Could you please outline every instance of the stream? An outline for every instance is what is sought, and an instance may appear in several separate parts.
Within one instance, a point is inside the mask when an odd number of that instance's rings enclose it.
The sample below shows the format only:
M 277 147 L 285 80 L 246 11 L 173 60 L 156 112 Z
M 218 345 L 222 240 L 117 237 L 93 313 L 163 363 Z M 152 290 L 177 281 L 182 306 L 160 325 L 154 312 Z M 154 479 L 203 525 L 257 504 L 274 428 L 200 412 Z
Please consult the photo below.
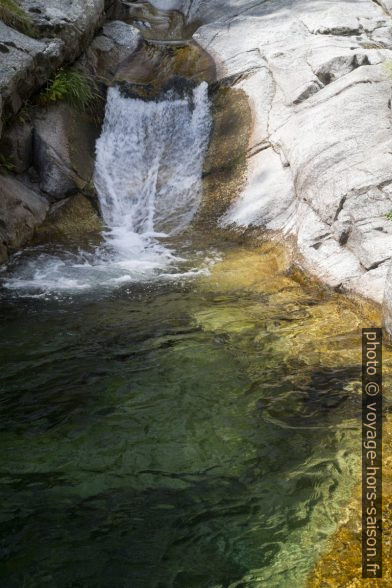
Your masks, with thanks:
M 202 171 L 212 123 L 206 82 L 200 82 L 184 93 L 171 89 L 152 102 L 124 96 L 116 86 L 109 90 L 105 121 L 97 146 L 95 181 L 105 227 L 101 242 L 88 248 L 32 247 L 15 256 L 1 276 L 0 305 L 1 464 L 0 489 L 2 507 L 0 585 L 9 588 L 109 588 L 245 588 L 305 586 L 307 577 L 342 517 L 360 470 L 360 331 L 367 313 L 355 303 L 311 281 L 292 265 L 286 250 L 277 243 L 239 242 L 222 231 L 210 235 L 192 226 L 202 201 Z

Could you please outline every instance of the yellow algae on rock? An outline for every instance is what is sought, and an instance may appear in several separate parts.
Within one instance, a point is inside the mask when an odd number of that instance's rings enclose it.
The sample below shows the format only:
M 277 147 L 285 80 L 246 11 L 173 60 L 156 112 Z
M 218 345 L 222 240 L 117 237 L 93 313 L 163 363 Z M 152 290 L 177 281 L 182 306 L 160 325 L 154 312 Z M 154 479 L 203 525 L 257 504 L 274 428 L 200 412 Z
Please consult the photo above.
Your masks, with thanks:
M 90 199 L 79 193 L 70 197 L 55 204 L 45 221 L 41 226 L 37 228 L 34 238 L 35 243 L 39 242 L 58 241 L 62 239 L 84 238 L 90 235 L 94 235 L 98 236 L 103 227 L 102 222 Z
M 383 438 L 383 450 L 384 454 L 383 475 L 383 579 L 362 579 L 362 569 L 361 504 L 361 484 L 357 486 L 352 500 L 341 519 L 347 519 L 328 542 L 328 546 L 324 554 L 313 570 L 308 582 L 308 588 L 371 588 L 375 587 L 386 588 L 392 586 L 392 519 L 391 515 L 392 501 L 392 456 L 391 452 L 392 440 L 392 419 L 390 418 L 384 423 Z
M 236 299 L 231 306 L 215 307 L 197 314 L 196 321 L 208 330 L 226 330 L 231 333 L 253 328 L 276 336 L 277 350 L 286 357 L 299 358 L 309 364 L 317 363 L 330 366 L 360 364 L 360 328 L 376 319 L 373 306 L 351 300 L 321 286 L 315 281 L 300 279 L 298 270 L 291 267 L 292 260 L 288 249 L 279 243 L 270 242 L 254 247 L 237 247 L 226 252 L 223 260 L 215 264 L 208 275 L 199 280 L 197 288 L 204 292 L 229 294 Z M 245 292 L 259 297 L 245 303 L 234 297 Z
M 265 243 L 257 247 L 237 247 L 226 252 L 223 260 L 212 267 L 209 275 L 199 280 L 198 287 L 202 289 L 225 291 L 248 290 L 258 292 L 279 291 L 282 285 L 300 290 L 299 285 L 285 276 L 284 272 L 290 268 L 290 256 L 287 249 L 279 244 Z
M 293 413 L 304 416 L 311 407 L 299 405 L 301 386 L 306 385 L 317 370 L 346 370 L 352 374 L 344 387 L 345 394 L 357 396 L 360 403 L 361 343 L 361 328 L 380 323 L 379 311 L 370 303 L 338 294 L 309 279 L 303 280 L 300 271 L 291 267 L 291 258 L 287 250 L 277 243 L 265 243 L 257 247 L 241 247 L 227 252 L 223 260 L 212 267 L 210 275 L 199 280 L 198 287 L 206 295 L 211 295 L 216 304 L 194 313 L 194 319 L 201 328 L 234 341 L 238 352 L 247 357 L 249 375 L 256 381 L 270 366 L 259 363 L 257 349 L 268 347 L 276 358 L 280 358 L 283 377 L 286 367 L 298 363 L 301 367 L 292 378 L 293 392 L 287 396 L 287 403 L 293 406 Z M 317 564 L 309 580 L 309 588 L 337 587 L 392 586 L 391 565 L 391 519 L 388 515 L 392 504 L 392 456 L 390 452 L 392 437 L 392 419 L 386 423 L 384 435 L 384 564 L 385 574 L 383 580 L 362 581 L 361 576 L 361 551 L 360 424 L 357 415 L 353 420 L 347 420 L 343 428 L 336 422 L 336 435 L 342 437 L 342 460 L 349 459 L 352 468 L 351 473 L 334 506 L 326 504 L 322 508 L 343 508 L 341 519 L 344 523 L 337 532 L 332 521 L 330 532 L 335 533 L 328 542 L 325 554 Z M 392 350 L 386 345 L 384 349 L 384 382 L 386 392 L 392 379 Z M 280 409 L 271 400 L 266 408 L 265 418 L 276 423 L 280 423 Z M 347 507 L 351 489 L 358 479 L 356 493 Z M 308 538 L 301 538 L 302 550 L 307 540 L 315 541 L 311 528 Z M 352 430 L 352 440 L 348 440 L 350 426 Z M 326 548 L 320 541 L 320 553 Z M 325 397 L 322 401 L 328 403 L 329 398 Z

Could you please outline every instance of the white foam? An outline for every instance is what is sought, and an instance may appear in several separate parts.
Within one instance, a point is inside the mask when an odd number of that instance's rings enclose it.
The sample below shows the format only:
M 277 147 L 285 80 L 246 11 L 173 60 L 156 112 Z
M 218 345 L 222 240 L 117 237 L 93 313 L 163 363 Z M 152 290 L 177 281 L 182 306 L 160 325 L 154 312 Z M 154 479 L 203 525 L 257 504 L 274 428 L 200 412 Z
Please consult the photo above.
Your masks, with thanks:
M 17 257 L 11 265 L 11 275 L 5 278 L 3 285 L 9 289 L 73 292 L 100 287 L 112 288 L 128 282 L 150 280 L 159 277 L 184 275 L 184 271 L 195 276 L 195 268 L 180 270 L 184 260 L 165 245 L 165 239 L 183 231 L 192 220 L 200 204 L 202 192 L 201 180 L 204 157 L 208 142 L 211 124 L 207 83 L 202 83 L 194 89 L 189 97 L 179 97 L 172 89 L 162 100 L 149 102 L 124 97 L 117 88 L 109 88 L 104 125 L 96 146 L 96 162 L 94 178 L 105 228 L 103 244 L 92 252 L 81 251 L 76 254 L 64 252 L 60 255 L 40 254 Z
M 154 237 L 155 233 L 173 234 L 182 231 L 192 219 L 199 205 L 201 196 L 201 178 L 204 156 L 210 129 L 210 118 L 206 82 L 193 90 L 192 105 L 189 99 L 177 97 L 172 93 L 159 102 L 125 98 L 116 87 L 109 90 L 104 127 L 96 147 L 97 154 L 95 176 L 95 184 L 98 192 L 103 219 L 111 230 L 110 235 L 120 251 L 128 248 L 128 239 L 134 241 L 134 234 Z

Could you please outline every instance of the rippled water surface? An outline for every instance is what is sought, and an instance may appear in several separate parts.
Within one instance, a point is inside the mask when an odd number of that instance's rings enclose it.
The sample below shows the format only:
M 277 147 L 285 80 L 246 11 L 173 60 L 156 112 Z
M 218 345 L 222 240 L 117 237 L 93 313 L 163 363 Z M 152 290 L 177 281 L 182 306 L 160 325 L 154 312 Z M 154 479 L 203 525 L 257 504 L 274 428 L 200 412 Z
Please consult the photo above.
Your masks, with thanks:
M 221 258 L 207 275 L 184 281 L 138 283 L 112 291 L 96 291 L 63 297 L 25 298 L 4 290 L 2 300 L 0 349 L 1 355 L 1 546 L 0 585 L 6 587 L 55 587 L 198 588 L 280 586 L 305 586 L 306 577 L 326 538 L 333 532 L 358 474 L 360 397 L 360 330 L 364 321 L 354 304 L 302 280 L 288 265 L 280 249 L 267 244 L 256 249 L 220 243 Z

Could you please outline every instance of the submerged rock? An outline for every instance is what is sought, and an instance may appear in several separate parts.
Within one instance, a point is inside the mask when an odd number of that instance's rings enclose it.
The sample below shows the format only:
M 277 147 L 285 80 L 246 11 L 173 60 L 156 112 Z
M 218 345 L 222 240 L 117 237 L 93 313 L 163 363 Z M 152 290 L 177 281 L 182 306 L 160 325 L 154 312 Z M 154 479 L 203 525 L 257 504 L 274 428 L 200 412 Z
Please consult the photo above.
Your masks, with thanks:
M 342 512 L 341 524 L 329 541 L 327 546 L 312 572 L 308 577 L 307 588 L 322 588 L 326 586 L 390 586 L 392 582 L 391 560 L 392 546 L 392 518 L 387 514 L 383 519 L 383 575 L 381 580 L 361 580 L 362 540 L 362 527 L 358 515 L 361 511 L 362 505 L 362 484 L 358 483 L 356 487 L 352 499 Z M 383 508 L 389 514 L 392 503 L 392 471 L 391 464 L 392 460 L 390 449 L 392 442 L 392 420 L 388 415 L 383 423 L 383 446 L 384 450 L 383 461 L 383 469 L 382 492 Z
M 15 178 L 10 176 L 1 176 L 0 187 L 0 261 L 6 261 L 9 253 L 25 244 L 32 237 L 35 227 L 42 223 L 46 215 L 49 205 L 46 199 L 40 194 L 34 191 Z

